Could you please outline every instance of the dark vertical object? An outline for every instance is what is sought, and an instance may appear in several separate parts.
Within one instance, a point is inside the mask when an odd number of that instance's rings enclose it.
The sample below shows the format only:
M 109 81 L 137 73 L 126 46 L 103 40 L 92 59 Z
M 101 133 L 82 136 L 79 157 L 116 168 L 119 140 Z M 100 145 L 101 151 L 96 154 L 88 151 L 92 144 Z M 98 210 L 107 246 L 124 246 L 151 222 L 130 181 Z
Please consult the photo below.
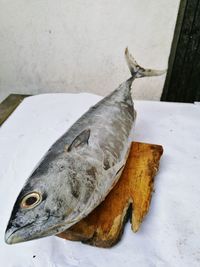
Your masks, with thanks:
M 200 101 L 200 0 L 181 0 L 179 10 L 171 51 L 169 59 L 169 67 L 161 99 L 163 101 L 185 102 L 189 102 Z

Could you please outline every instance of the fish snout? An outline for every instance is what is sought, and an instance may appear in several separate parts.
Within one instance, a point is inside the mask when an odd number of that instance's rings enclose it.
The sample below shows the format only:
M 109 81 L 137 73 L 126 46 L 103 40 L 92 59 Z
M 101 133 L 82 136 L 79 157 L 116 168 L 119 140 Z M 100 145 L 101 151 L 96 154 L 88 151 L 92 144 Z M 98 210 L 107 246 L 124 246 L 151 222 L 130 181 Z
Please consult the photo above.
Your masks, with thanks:
M 19 225 L 12 224 L 10 221 L 9 223 L 6 230 L 4 239 L 7 244 L 13 244 L 22 242 L 26 241 L 27 237 L 27 233 L 26 231 L 27 227 L 31 226 L 34 222 L 34 221 L 20 227 Z
M 21 242 L 23 242 L 24 239 L 20 235 L 17 230 L 9 229 L 7 231 L 6 229 L 4 240 L 5 238 L 5 242 L 8 244 L 13 244 Z

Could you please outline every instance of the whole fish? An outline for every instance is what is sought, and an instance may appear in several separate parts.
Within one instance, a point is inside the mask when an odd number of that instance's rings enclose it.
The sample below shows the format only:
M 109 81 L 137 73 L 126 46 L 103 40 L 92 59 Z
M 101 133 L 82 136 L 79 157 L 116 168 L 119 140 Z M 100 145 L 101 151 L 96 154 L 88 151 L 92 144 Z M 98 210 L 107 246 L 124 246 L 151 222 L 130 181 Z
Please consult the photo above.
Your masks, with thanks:
M 6 243 L 11 244 L 57 234 L 65 230 L 85 217 L 101 203 L 118 180 L 123 169 L 126 161 L 131 142 L 130 136 L 136 116 L 131 95 L 131 86 L 134 79 L 146 76 L 154 76 L 163 74 L 165 71 L 151 70 L 145 69 L 139 66 L 126 47 L 125 56 L 132 76 L 115 90 L 92 107 L 73 124 L 66 133 L 55 142 L 33 172 L 26 182 L 19 195 L 14 206 L 5 234 L 5 239 Z

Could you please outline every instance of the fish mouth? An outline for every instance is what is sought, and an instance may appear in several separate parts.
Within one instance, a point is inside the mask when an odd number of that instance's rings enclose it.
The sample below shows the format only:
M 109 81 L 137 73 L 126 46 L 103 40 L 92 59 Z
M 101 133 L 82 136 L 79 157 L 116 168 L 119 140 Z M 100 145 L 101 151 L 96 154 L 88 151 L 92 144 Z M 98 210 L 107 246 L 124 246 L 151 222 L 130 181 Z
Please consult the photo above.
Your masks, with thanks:
M 21 230 L 26 227 L 28 227 L 32 225 L 33 225 L 34 221 L 32 222 L 27 224 L 18 229 L 14 228 L 13 230 L 13 227 L 12 227 L 6 230 L 4 239 L 7 244 L 13 244 L 22 242 L 27 240 Z
M 52 235 L 55 234 L 50 231 L 49 232 L 50 226 L 50 224 L 48 224 L 49 220 L 52 216 L 51 214 L 47 214 L 49 215 L 46 217 L 38 223 L 35 219 L 33 221 L 21 226 L 20 225 L 16 226 L 18 224 L 14 221 L 10 220 L 6 229 L 4 239 L 6 244 L 14 244 L 32 240 Z
M 27 224 L 21 227 L 16 229 L 16 227 L 12 226 L 7 229 L 6 228 L 5 236 L 4 238 L 6 243 L 10 245 L 23 242 L 37 239 L 58 234 L 62 232 L 71 226 L 74 223 L 67 224 L 63 223 L 53 225 L 49 225 L 47 228 L 43 229 L 40 229 L 43 227 L 38 227 L 38 228 L 37 232 L 34 228 L 35 226 L 35 221 L 32 222 Z
M 42 231 L 39 228 L 36 232 L 34 228 L 35 224 L 35 221 L 32 222 L 27 224 L 19 228 L 12 227 L 6 230 L 4 239 L 6 243 L 10 245 L 13 244 L 29 241 L 45 237 L 55 234 L 51 232 L 50 233 L 48 228 Z

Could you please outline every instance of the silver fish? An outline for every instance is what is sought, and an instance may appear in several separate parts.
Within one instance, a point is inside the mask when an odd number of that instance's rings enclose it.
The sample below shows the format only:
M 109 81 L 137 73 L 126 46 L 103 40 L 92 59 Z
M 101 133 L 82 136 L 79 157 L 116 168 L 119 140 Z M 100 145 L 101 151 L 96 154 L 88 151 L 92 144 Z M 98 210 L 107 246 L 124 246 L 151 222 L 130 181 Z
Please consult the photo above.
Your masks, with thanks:
M 134 79 L 146 76 L 154 76 L 163 74 L 165 71 L 151 70 L 145 69 L 139 66 L 135 60 L 129 53 L 128 49 L 125 49 L 125 56 L 132 75 L 128 80 L 124 82 L 114 91 L 91 108 L 74 123 L 66 133 L 55 142 L 33 172 L 26 182 L 19 195 L 14 206 L 5 234 L 5 243 L 12 244 L 57 234 L 65 230 L 85 217 L 101 203 L 117 181 L 125 165 L 131 142 L 130 136 L 136 116 L 131 95 L 131 86 Z

